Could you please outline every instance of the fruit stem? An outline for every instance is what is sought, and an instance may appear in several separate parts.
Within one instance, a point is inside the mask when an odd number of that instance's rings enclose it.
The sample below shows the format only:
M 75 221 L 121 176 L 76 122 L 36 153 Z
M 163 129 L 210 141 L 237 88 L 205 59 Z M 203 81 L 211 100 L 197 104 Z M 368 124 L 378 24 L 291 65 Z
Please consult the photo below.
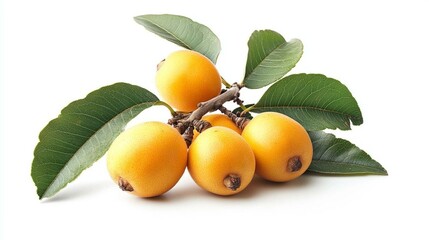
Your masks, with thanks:
M 158 102 L 154 104 L 160 106 L 165 106 L 170 112 L 170 113 L 173 117 L 177 115 L 177 112 L 167 103 L 162 101 L 158 101 Z
M 246 125 L 251 121 L 245 117 L 239 117 L 235 114 L 229 110 L 222 106 L 219 109 L 220 111 L 233 121 L 238 128 L 243 129 L 247 126 Z
M 158 63 L 157 66 L 157 71 L 159 71 L 159 70 L 165 62 L 165 59 L 164 59 Z
M 241 185 L 241 179 L 239 175 L 235 174 L 227 174 L 229 175 L 225 177 L 223 181 L 224 185 L 229 189 L 233 191 L 236 191 Z
M 193 132 L 194 128 L 193 126 L 189 126 L 182 135 L 182 137 L 185 141 L 187 145 L 188 148 L 191 144 L 193 139 Z

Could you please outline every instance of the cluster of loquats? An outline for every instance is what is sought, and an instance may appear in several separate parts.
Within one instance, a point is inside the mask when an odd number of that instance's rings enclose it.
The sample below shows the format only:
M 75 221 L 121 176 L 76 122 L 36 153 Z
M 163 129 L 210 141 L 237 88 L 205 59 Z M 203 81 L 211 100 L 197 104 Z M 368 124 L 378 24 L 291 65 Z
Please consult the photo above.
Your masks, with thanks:
M 311 139 L 304 127 L 288 116 L 274 112 L 264 112 L 250 119 L 236 115 L 225 109 L 219 101 L 225 93 L 221 91 L 222 79 L 215 66 L 209 59 L 197 52 L 189 50 L 182 50 L 173 53 L 158 65 L 156 85 L 161 96 L 172 108 L 176 109 L 175 114 L 168 124 L 160 122 L 146 122 L 124 131 L 114 140 L 107 154 L 107 167 L 112 178 L 122 190 L 130 192 L 140 197 L 152 197 L 161 195 L 172 189 L 182 176 L 186 168 L 197 185 L 210 192 L 219 195 L 234 195 L 244 190 L 251 182 L 255 174 L 267 180 L 277 182 L 286 182 L 297 178 L 305 172 L 311 163 L 313 151 Z M 220 109 L 223 114 L 206 114 Z M 229 100 L 238 100 L 238 93 L 234 98 Z
M 119 188 L 141 197 L 154 197 L 164 194 L 175 186 L 187 169 L 196 184 L 209 192 L 219 195 L 233 195 L 243 191 L 250 184 L 255 174 L 268 181 L 283 182 L 294 180 L 307 171 L 321 174 L 344 175 L 387 175 L 387 170 L 367 153 L 352 143 L 333 134 L 323 132 L 327 129 L 350 130 L 352 125 L 357 126 L 363 123 L 362 111 L 348 88 L 338 80 L 316 73 L 287 74 L 300 60 L 303 53 L 303 43 L 298 39 L 287 40 L 279 33 L 272 30 L 256 30 L 249 36 L 247 59 L 243 78 L 231 84 L 222 77 L 215 65 L 221 50 L 220 40 L 208 27 L 184 16 L 168 14 L 145 14 L 133 19 L 151 32 L 183 48 L 172 53 L 157 65 L 156 86 L 160 97 L 141 86 L 120 82 L 90 92 L 86 97 L 72 102 L 62 109 L 61 113 L 44 127 L 39 135 L 39 141 L 35 148 L 31 171 L 39 199 L 51 197 L 77 178 L 82 172 L 107 153 L 107 168 L 112 178 Z M 154 106 L 164 106 L 171 114 L 171 118 L 152 122 L 145 122 L 123 131 L 129 122 L 143 111 Z M 259 100 L 246 99 L 246 104 L 240 97 L 240 89 L 255 90 L 267 87 Z M 228 109 L 232 105 L 236 109 Z

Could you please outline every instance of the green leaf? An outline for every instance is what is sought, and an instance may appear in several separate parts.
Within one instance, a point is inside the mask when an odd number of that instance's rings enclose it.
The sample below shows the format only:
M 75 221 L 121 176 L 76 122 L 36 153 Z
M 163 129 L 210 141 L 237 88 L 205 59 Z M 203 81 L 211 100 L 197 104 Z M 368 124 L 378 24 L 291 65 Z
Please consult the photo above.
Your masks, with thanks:
M 359 125 L 363 123 L 362 115 L 359 106 L 347 87 L 337 80 L 325 76 L 320 74 L 298 74 L 288 76 L 269 87 L 262 97 L 253 107 L 251 111 L 256 113 L 271 111 L 280 112 L 293 118 L 300 123 L 309 131 L 316 131 L 328 128 L 333 129 L 349 130 L 351 125 L 350 121 L 355 125 Z
M 186 17 L 182 16 L 166 14 L 159 15 L 150 14 L 146 15 L 142 15 L 134 18 L 136 22 L 142 25 L 149 31 L 167 40 L 185 48 L 196 51 L 204 55 L 214 63 L 216 62 L 221 49 L 221 45 L 218 38 L 209 28 Z
M 322 131 L 316 132 L 309 132 L 313 145 L 313 159 L 308 171 L 329 174 L 369 174 L 388 175 L 387 171 L 376 161 L 371 158 L 367 153 L 348 141 L 343 139 L 337 138 L 332 134 L 329 134 Z
M 123 129 L 127 123 L 145 109 L 152 106 L 158 102 L 158 98 L 147 90 L 140 87 L 124 83 L 117 83 L 99 89 L 90 93 L 87 97 L 73 102 L 63 109 L 58 117 L 49 122 L 39 135 L 39 142 L 35 149 L 31 172 L 33 180 L 37 187 L 37 193 L 40 199 L 52 196 L 72 181 L 83 171 L 104 155 L 110 145 Z
M 275 82 L 285 76 L 296 64 L 300 59 L 303 53 L 303 46 L 301 41 L 297 39 L 293 39 L 288 42 L 277 32 L 270 30 L 254 31 L 248 42 L 249 49 L 248 53 L 245 76 L 243 82 L 244 86 L 248 88 L 255 89 L 263 87 Z

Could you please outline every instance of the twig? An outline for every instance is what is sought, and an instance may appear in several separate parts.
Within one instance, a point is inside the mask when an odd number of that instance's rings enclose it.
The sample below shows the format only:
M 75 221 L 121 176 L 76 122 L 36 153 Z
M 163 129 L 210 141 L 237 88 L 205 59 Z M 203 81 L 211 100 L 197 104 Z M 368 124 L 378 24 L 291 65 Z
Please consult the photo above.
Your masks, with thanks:
M 209 112 L 215 111 L 223 107 L 224 109 L 223 104 L 229 101 L 240 102 L 239 98 L 239 92 L 242 87 L 238 83 L 233 83 L 230 88 L 223 92 L 219 95 L 205 102 L 198 103 L 198 108 L 189 114 L 179 114 L 169 120 L 169 124 L 173 125 L 182 135 L 185 140 L 189 146 L 192 141 L 193 135 L 193 129 L 195 128 L 200 132 L 210 127 L 210 124 L 200 119 Z

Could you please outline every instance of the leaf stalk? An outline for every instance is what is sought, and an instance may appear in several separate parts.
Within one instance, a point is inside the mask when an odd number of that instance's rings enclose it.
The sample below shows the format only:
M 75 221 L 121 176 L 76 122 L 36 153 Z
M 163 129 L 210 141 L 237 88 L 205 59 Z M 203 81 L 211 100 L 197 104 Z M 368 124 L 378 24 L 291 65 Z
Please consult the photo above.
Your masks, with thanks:
M 173 117 L 177 115 L 177 112 L 167 103 L 162 101 L 158 101 L 158 102 L 154 104 L 157 106 L 163 106 L 167 108 L 170 112 L 170 113 L 172 116 Z

